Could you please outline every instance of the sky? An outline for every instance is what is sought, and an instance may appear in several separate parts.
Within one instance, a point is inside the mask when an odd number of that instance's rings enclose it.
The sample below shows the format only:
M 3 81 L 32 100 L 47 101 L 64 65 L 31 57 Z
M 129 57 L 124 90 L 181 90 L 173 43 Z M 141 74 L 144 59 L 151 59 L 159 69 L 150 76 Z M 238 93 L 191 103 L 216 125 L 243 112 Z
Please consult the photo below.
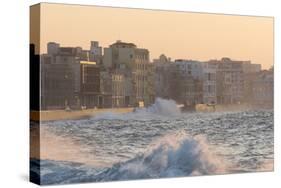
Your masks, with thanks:
M 211 59 L 220 59 L 223 57 L 228 57 L 235 60 L 250 60 L 254 63 L 261 64 L 263 69 L 268 69 L 273 65 L 274 57 L 274 19 L 270 17 L 244 16 L 215 14 L 152 10 L 136 9 L 116 8 L 92 6 L 70 5 L 42 3 L 40 8 L 41 12 L 40 17 L 40 53 L 46 53 L 47 42 L 56 42 L 61 44 L 61 46 L 79 46 L 85 49 L 90 49 L 90 41 L 98 41 L 102 47 L 106 47 L 118 40 L 135 43 L 140 48 L 145 48 L 149 50 L 151 60 L 157 58 L 162 54 L 175 59 L 191 59 L 203 61 Z M 31 33 L 31 43 L 34 38 Z

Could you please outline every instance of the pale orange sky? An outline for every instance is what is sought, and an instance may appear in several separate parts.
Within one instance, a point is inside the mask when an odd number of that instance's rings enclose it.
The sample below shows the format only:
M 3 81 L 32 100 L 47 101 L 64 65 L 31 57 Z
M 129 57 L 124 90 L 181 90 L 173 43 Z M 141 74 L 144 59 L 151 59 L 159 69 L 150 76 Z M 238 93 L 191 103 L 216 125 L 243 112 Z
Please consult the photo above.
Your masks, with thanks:
M 228 15 L 208 14 L 168 11 L 157 11 L 137 9 L 116 8 L 91 6 L 69 5 L 43 3 L 41 6 L 41 53 L 46 53 L 46 44 L 51 41 L 60 43 L 63 46 L 80 46 L 84 49 L 89 49 L 91 40 L 99 41 L 102 47 L 106 47 L 118 40 L 135 43 L 139 48 L 147 48 L 150 52 L 150 60 L 156 58 L 163 53 L 173 59 L 179 58 L 184 59 L 206 60 L 211 59 L 219 59 L 223 57 L 228 57 L 238 60 L 250 60 L 254 63 L 262 64 L 262 67 L 266 69 L 273 65 L 273 59 L 274 55 L 273 46 L 274 39 L 273 30 L 274 19 L 270 17 L 236 16 Z

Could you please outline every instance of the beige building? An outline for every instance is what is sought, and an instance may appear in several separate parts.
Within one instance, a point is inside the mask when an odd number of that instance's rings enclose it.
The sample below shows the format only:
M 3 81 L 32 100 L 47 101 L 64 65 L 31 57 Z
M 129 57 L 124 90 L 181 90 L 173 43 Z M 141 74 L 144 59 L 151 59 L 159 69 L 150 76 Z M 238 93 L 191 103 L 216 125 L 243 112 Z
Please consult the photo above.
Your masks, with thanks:
M 211 64 L 204 62 L 202 63 L 203 73 L 203 103 L 206 104 L 216 104 L 217 102 L 216 84 L 216 77 L 217 65 L 215 64 Z
M 125 103 L 125 88 L 124 75 L 122 74 L 114 73 L 111 75 L 112 79 L 112 107 L 124 107 Z
M 135 44 L 131 43 L 127 43 L 119 41 L 104 49 L 103 66 L 107 69 L 118 70 L 118 72 L 124 75 L 125 89 L 125 106 L 136 106 L 140 103 L 144 102 L 145 105 L 148 105 L 150 103 L 148 93 L 146 88 L 147 84 L 147 76 L 149 61 L 149 51 L 146 49 L 138 48 Z
M 261 70 L 261 65 L 259 64 L 252 64 L 251 61 L 244 61 L 242 65 L 243 69 L 244 77 L 244 102 L 249 104 L 254 103 L 254 96 L 253 98 L 254 94 L 255 96 L 253 88 L 254 86 L 255 80 L 258 79 L 258 74 Z
M 244 80 L 243 65 L 243 61 L 240 61 L 232 60 L 229 58 L 223 58 L 220 60 L 211 60 L 207 62 L 215 66 L 216 65 L 217 66 L 216 79 L 216 85 L 217 103 L 224 104 L 231 104 L 244 102 Z

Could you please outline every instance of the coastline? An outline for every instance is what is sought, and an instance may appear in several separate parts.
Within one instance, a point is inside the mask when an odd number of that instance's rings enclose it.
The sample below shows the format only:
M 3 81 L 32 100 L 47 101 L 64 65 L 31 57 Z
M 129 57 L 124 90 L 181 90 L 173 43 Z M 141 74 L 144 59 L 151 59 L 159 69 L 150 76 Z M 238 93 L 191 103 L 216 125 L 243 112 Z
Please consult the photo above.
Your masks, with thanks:
M 48 121 L 57 120 L 76 119 L 80 119 L 97 115 L 98 114 L 107 112 L 118 113 L 125 113 L 132 112 L 134 108 L 129 107 L 127 108 L 111 108 L 97 109 L 77 110 L 70 111 L 62 110 L 57 110 L 37 111 L 30 111 L 30 120 L 35 121 Z
M 89 117 L 92 117 L 98 114 L 108 112 L 120 114 L 125 113 L 133 112 L 134 108 L 132 107 L 126 107 L 122 108 L 109 108 L 97 109 L 75 110 L 71 111 L 61 110 L 57 110 L 35 111 L 31 111 L 30 114 L 30 120 L 33 121 L 47 121 L 60 120 L 81 119 Z M 205 113 L 212 112 L 234 111 L 246 110 L 255 109 L 260 106 L 245 104 L 217 105 L 214 107 L 203 104 L 197 104 L 195 108 L 195 112 L 207 112 Z M 268 107 L 271 108 L 273 107 Z

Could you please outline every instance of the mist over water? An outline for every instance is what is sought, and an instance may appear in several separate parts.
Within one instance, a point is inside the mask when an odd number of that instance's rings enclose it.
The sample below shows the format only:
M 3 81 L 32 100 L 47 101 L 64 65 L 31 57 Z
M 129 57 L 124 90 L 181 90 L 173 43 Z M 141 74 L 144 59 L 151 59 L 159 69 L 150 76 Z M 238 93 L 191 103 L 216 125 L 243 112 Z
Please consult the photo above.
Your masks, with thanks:
M 156 98 L 155 103 L 150 106 L 146 108 L 137 108 L 132 112 L 124 114 L 117 114 L 113 112 L 107 112 L 96 115 L 93 117 L 89 119 L 93 120 L 140 120 L 157 119 L 170 118 L 174 118 L 178 117 L 182 114 L 175 101 L 173 100 L 167 100 L 160 98 Z
M 60 151 L 60 156 L 52 155 L 47 155 L 40 161 L 42 172 L 42 184 L 102 181 L 170 177 L 217 174 L 239 172 L 270 171 L 273 167 L 273 110 L 250 110 L 230 112 L 198 113 L 181 113 L 177 107 L 175 102 L 171 100 L 156 99 L 156 103 L 147 108 L 138 109 L 134 112 L 123 114 L 105 113 L 91 118 L 79 120 L 70 120 L 43 122 L 42 134 L 52 135 L 59 138 L 60 142 L 65 139 L 64 146 L 67 150 Z M 69 159 L 71 153 L 79 157 Z M 34 166 L 38 165 L 39 161 L 33 160 Z M 45 144 L 46 150 L 48 150 L 48 144 Z M 53 148 L 52 152 L 56 153 Z

